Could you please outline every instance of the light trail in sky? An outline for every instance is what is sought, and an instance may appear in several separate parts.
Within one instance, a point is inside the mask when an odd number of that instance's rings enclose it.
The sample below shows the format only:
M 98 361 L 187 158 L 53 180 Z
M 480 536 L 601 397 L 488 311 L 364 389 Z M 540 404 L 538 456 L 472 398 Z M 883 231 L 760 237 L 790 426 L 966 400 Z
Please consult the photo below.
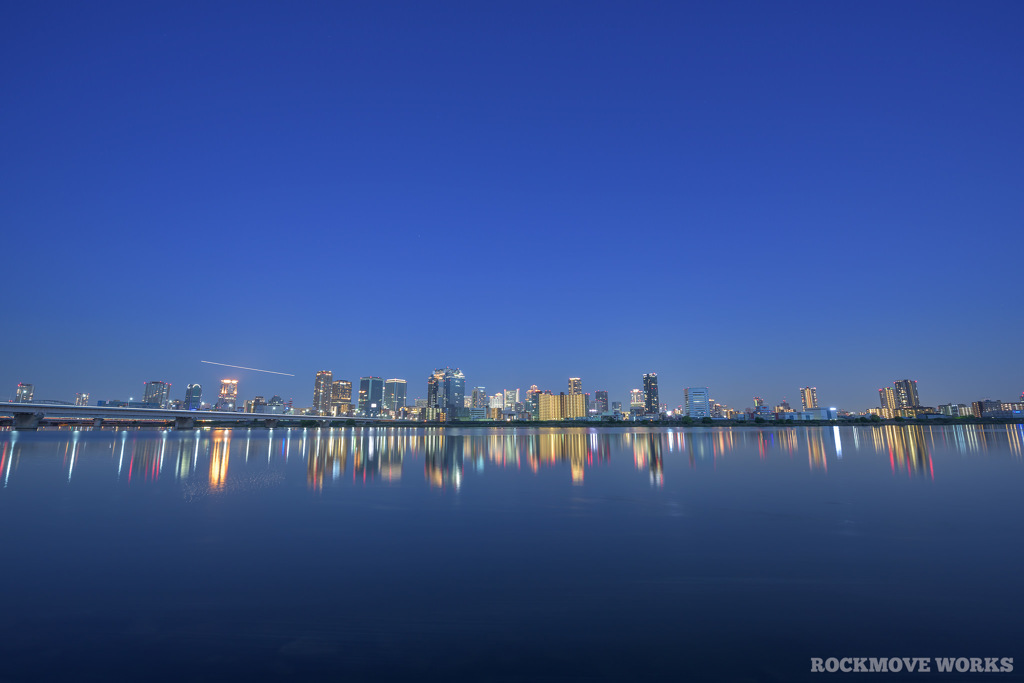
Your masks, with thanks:
M 203 363 L 234 368 L 280 375 L 292 376 L 296 376 L 291 373 L 286 373 L 259 369 L 235 365 L 202 360 L 199 362 Z

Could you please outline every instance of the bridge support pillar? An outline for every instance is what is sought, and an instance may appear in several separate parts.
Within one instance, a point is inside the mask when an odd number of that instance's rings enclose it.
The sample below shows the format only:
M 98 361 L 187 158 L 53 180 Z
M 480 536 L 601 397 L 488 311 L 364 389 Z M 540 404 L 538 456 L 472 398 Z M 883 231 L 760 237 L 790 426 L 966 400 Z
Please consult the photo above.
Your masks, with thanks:
M 267 429 L 271 429 L 275 428 L 278 424 L 278 419 L 264 419 L 264 425 Z
M 14 416 L 14 429 L 17 431 L 33 431 L 37 430 L 43 417 L 43 413 L 16 413 Z
M 174 421 L 174 430 L 191 430 L 195 428 L 195 419 L 192 417 L 176 417 Z
M 103 418 L 95 418 L 93 422 L 93 427 L 94 429 L 98 429 L 102 428 Z

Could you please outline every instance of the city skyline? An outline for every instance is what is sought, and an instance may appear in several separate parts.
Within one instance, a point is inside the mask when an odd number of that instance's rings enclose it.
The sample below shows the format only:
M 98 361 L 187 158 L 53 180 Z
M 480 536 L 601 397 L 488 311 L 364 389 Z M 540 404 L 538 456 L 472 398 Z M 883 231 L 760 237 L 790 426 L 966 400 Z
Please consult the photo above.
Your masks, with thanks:
M 201 358 L 295 374 L 290 377 L 237 373 L 245 396 L 288 396 L 305 405 L 314 373 L 326 366 L 352 383 L 369 374 L 410 380 L 409 400 L 422 396 L 417 377 L 441 365 L 461 366 L 472 386 L 562 389 L 570 376 L 622 403 L 643 372 L 657 371 L 661 403 L 681 405 L 684 387 L 708 387 L 717 401 L 745 407 L 753 394 L 799 406 L 799 387 L 817 386 L 822 404 L 861 410 L 878 404 L 872 392 L 900 377 L 920 379 L 924 404 L 1020 396 L 1024 369 L 1012 354 L 1024 323 L 1012 310 L 1024 233 L 1023 92 L 1010 86 L 1024 69 L 1016 28 L 1024 21 L 1021 3 L 952 4 L 806 3 L 800 9 L 747 2 L 706 4 L 417 5 L 205 6 L 191 9 L 114 3 L 4 6 L 5 109 L 0 110 L 0 219 L 5 229 L 5 280 L 33 295 L 7 297 L 5 313 L 18 330 L 0 340 L 0 399 L 26 381 L 40 398 L 142 399 L 145 381 L 168 381 L 179 399 L 188 383 L 202 384 L 208 402 L 225 374 L 196 366 Z M 167 263 L 169 281 L 155 287 L 143 265 Z M 333 258 L 331 268 L 311 267 L 310 248 Z M 476 273 L 497 273 L 497 287 Z
M 315 371 L 311 398 L 290 396 L 287 402 L 297 410 L 308 409 L 319 415 L 331 415 L 333 407 L 346 404 L 351 411 L 363 411 L 365 406 L 374 406 L 376 413 L 385 408 L 412 406 L 418 399 L 443 411 L 442 406 L 464 406 L 466 410 L 459 419 L 468 419 L 472 396 L 488 400 L 487 387 L 478 385 L 466 390 L 466 376 L 457 369 L 436 369 L 424 379 L 423 397 L 409 392 L 408 385 L 417 386 L 417 382 L 401 378 L 384 379 L 378 375 L 358 378 L 359 395 L 353 398 L 352 381 L 334 378 L 331 370 Z M 685 415 L 692 412 L 687 392 L 697 390 L 701 397 L 701 412 L 716 404 L 741 412 L 759 406 L 806 410 L 819 407 L 816 387 L 797 387 L 798 402 L 792 408 L 787 395 L 777 398 L 763 398 L 759 395 L 748 395 L 748 401 L 732 402 L 718 397 L 712 388 L 681 387 L 682 400 L 676 404 L 665 400 L 656 372 L 642 374 L 637 385 L 623 392 L 621 400 L 615 400 L 615 392 L 604 389 L 584 390 L 585 378 L 568 377 L 568 390 L 531 384 L 539 392 L 571 395 L 583 390 L 587 403 L 596 405 L 603 399 L 609 411 L 611 402 L 621 403 L 626 408 L 639 406 L 649 415 L 653 405 L 661 405 L 670 413 L 680 408 Z M 826 401 L 820 406 L 860 414 L 879 408 L 893 410 L 925 406 L 933 408 L 947 404 L 967 404 L 989 400 L 1010 403 L 1024 402 L 1024 391 L 1002 395 L 989 394 L 974 396 L 944 397 L 922 402 L 918 395 L 917 380 L 901 379 L 891 381 L 891 386 L 879 388 L 876 395 L 862 406 L 848 406 Z M 34 400 L 66 402 L 81 405 L 93 395 L 93 402 L 122 401 L 150 402 L 154 395 L 158 397 L 155 402 L 166 405 L 175 400 L 187 406 L 194 393 L 201 397 L 202 382 L 188 383 L 181 397 L 171 393 L 172 382 L 150 380 L 143 383 L 143 396 L 98 396 L 93 392 L 76 392 L 71 400 L 50 396 L 36 396 L 36 384 L 28 382 L 18 382 L 8 402 L 22 402 L 22 392 Z M 223 406 L 217 409 L 240 409 L 250 396 L 263 401 L 267 395 L 284 396 L 283 392 L 262 388 L 262 393 L 248 393 L 236 376 L 217 380 L 220 390 L 216 401 L 206 401 L 209 406 Z M 493 395 L 503 397 L 507 408 L 508 393 L 518 396 L 524 388 L 503 386 Z M 447 397 L 446 374 L 457 377 L 458 384 L 452 397 Z M 657 400 L 650 401 L 645 390 L 652 385 Z M 528 413 L 531 407 L 523 402 Z

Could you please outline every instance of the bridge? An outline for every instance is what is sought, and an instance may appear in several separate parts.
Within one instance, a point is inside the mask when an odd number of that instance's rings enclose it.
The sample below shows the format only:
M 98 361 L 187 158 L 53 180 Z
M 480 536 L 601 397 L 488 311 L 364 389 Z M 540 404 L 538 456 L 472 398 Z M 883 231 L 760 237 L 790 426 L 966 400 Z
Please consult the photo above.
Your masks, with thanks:
M 98 429 L 107 420 L 117 423 L 144 423 L 148 425 L 172 426 L 180 430 L 194 429 L 202 423 L 225 423 L 272 428 L 279 426 L 297 426 L 301 423 L 313 421 L 319 426 L 326 426 L 337 420 L 356 420 L 360 423 L 375 422 L 405 422 L 379 417 L 341 417 L 213 411 L 198 411 L 163 409 L 96 406 L 77 406 L 62 404 L 28 403 L 0 403 L 0 416 L 7 416 L 13 419 L 13 429 L 35 431 L 45 422 L 49 424 L 89 424 Z

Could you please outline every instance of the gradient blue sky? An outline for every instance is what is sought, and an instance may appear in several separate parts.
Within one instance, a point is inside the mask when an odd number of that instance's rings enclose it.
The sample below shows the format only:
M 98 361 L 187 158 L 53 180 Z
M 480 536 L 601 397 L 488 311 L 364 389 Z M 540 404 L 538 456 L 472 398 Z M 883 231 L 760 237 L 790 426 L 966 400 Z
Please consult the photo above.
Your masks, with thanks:
M 1024 3 L 1016 2 L 514 2 L 6 3 L 0 7 L 0 218 L 5 289 L 0 379 L 4 401 L 20 380 L 36 384 L 36 397 L 69 400 L 87 390 L 94 400 L 139 397 L 146 379 L 172 381 L 176 398 L 195 380 L 212 394 L 218 378 L 235 375 L 243 398 L 277 393 L 308 406 L 317 369 L 353 380 L 364 374 L 407 378 L 410 398 L 421 396 L 434 366 L 461 366 L 469 386 L 565 389 L 569 375 L 622 401 L 644 372 L 658 371 L 663 401 L 675 407 L 687 386 L 709 386 L 717 400 L 742 409 L 754 396 L 798 402 L 797 387 L 814 384 L 823 403 L 859 410 L 877 404 L 877 388 L 903 377 L 917 379 L 924 404 L 1018 397 L 1024 388 L 1021 362 L 1024 189 Z M 211 368 L 202 359 L 295 373 L 295 378 Z

